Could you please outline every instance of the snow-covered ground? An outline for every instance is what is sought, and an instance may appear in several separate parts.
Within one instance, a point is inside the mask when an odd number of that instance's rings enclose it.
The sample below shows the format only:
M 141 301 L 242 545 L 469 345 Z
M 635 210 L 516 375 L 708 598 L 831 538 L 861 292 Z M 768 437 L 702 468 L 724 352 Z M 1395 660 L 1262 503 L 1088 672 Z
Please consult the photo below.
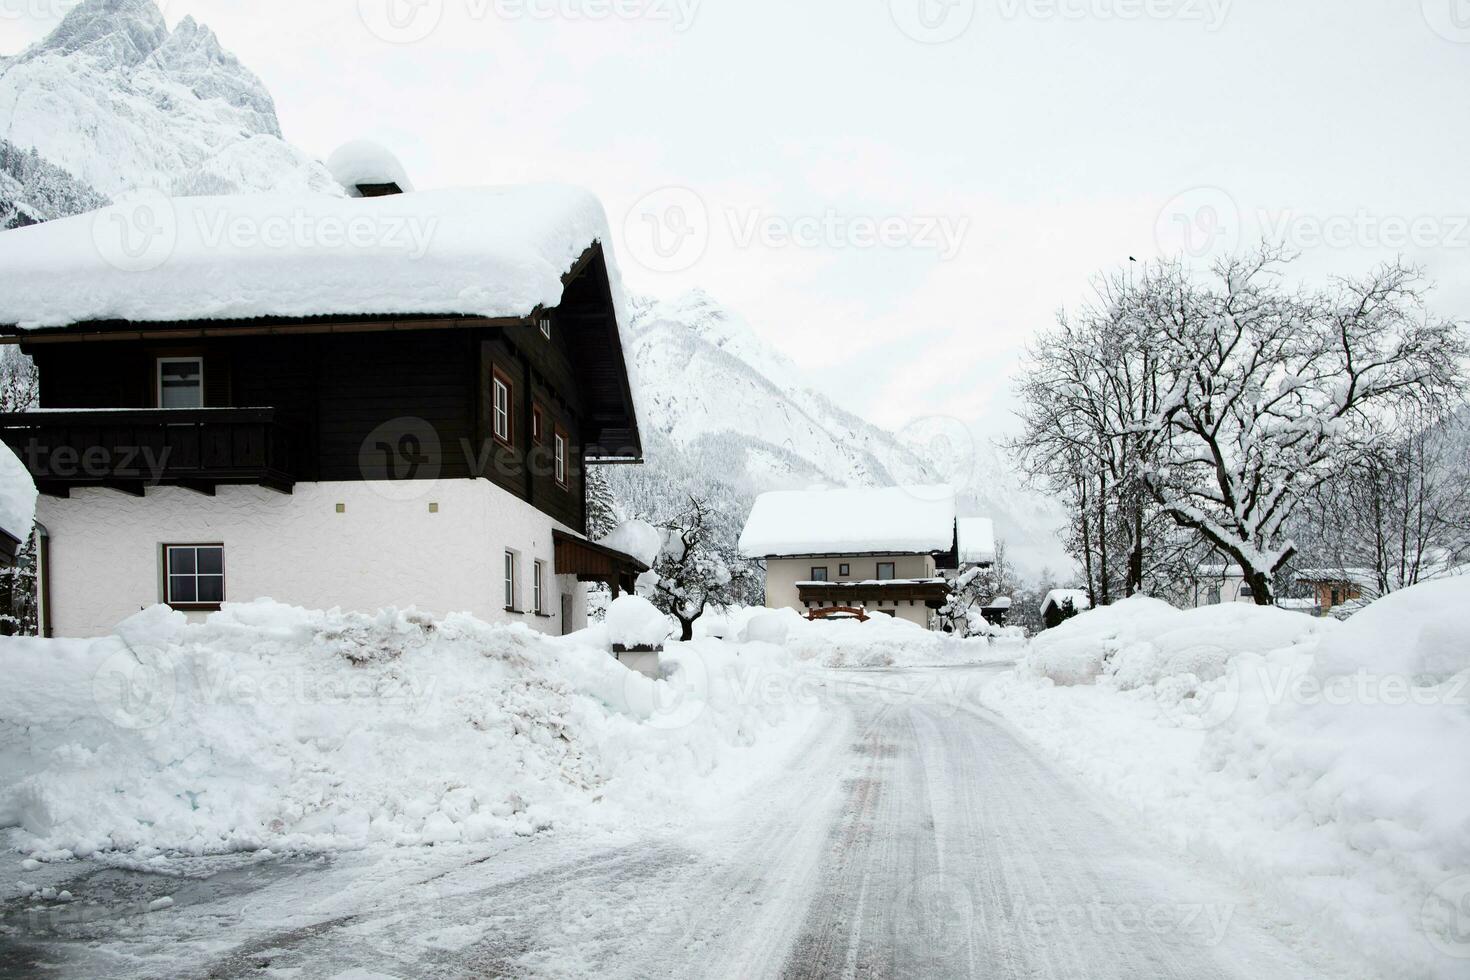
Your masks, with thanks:
M 1366 952 L 1386 974 L 1419 977 L 1470 976 L 1470 684 L 1470 650 L 1461 620 L 1470 600 L 1470 578 L 1427 584 L 1377 602 L 1345 624 L 1236 603 L 1183 612 L 1143 597 L 1084 614 L 1034 641 L 1021 666 L 983 690 L 980 700 L 1077 776 L 1116 797 L 1180 848 L 1222 864 L 1251 887 L 1278 900 L 1333 941 Z
M 0 650 L 0 827 L 10 827 L 10 845 L 45 861 L 107 852 L 167 864 L 169 854 L 209 854 L 260 849 L 309 850 L 468 841 L 661 818 L 737 791 L 811 721 L 814 704 L 757 695 L 768 685 L 789 690 L 801 667 L 779 647 L 704 641 L 672 645 L 663 657 L 666 677 L 655 681 L 629 670 L 614 659 L 603 627 L 565 638 L 548 638 L 523 627 L 491 627 L 463 615 L 436 621 L 406 611 L 371 615 L 309 612 L 264 601 L 230 606 L 198 626 L 160 606 L 124 622 L 113 637 L 95 641 L 4 639 Z
M 0 967 L 60 963 L 72 974 L 131 976 L 179 972 L 408 976 L 923 975 L 1142 977 L 1459 977 L 1470 967 L 1470 768 L 1469 653 L 1452 620 L 1470 597 L 1470 581 L 1439 582 L 1380 601 L 1346 624 L 1235 604 L 1182 612 L 1146 598 L 1088 612 L 1031 643 L 1002 637 L 958 642 L 894 621 L 808 623 L 795 614 L 750 609 L 701 621 L 694 642 L 669 644 L 656 682 L 613 659 L 606 626 L 561 639 L 461 618 L 314 613 L 265 602 L 230 607 L 199 626 L 151 609 L 101 641 L 0 640 L 0 816 L 14 869 L 0 876 Z
M 1093 980 L 1367 977 L 1372 971 L 1251 892 L 1162 847 L 1149 829 L 1130 825 L 1114 803 L 1057 770 L 970 702 L 998 667 L 815 671 L 801 676 L 821 708 L 820 723 L 804 727 L 798 747 L 718 806 L 702 807 L 677 823 L 648 814 L 599 833 L 556 829 L 532 837 L 296 855 L 239 855 L 173 860 L 163 873 L 144 873 L 98 860 L 46 864 L 22 873 L 38 886 L 72 892 L 73 903 L 20 898 L 0 879 L 0 967 L 90 976 L 441 977 L 966 977 Z

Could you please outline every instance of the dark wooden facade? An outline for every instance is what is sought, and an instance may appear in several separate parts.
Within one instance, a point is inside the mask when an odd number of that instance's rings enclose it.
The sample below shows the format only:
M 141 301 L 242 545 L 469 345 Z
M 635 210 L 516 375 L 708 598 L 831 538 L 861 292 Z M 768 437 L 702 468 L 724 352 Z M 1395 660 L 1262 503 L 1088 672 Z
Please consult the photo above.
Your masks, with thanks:
M 266 319 L 165 324 L 101 323 L 30 332 L 11 330 L 39 366 L 41 408 L 77 410 L 0 417 L 0 434 L 27 462 L 41 449 L 161 445 L 193 430 L 192 450 L 173 452 L 155 483 L 184 485 L 210 493 L 216 483 L 259 483 L 288 492 L 294 482 L 486 478 L 574 530 L 586 531 L 584 476 L 588 460 L 639 461 L 642 451 L 601 248 L 593 247 L 568 275 L 562 306 L 520 319 L 496 320 L 463 317 Z M 157 410 L 157 359 L 195 356 L 202 358 L 205 411 Z M 63 493 L 71 486 L 134 488 L 138 481 L 122 473 L 60 475 L 31 467 L 44 492 Z M 492 376 L 507 378 L 512 391 L 512 437 L 504 445 L 494 437 Z M 558 480 L 555 434 L 566 438 L 565 470 Z M 543 419 L 539 441 L 531 423 L 534 413 Z M 551 337 L 541 330 L 549 318 Z

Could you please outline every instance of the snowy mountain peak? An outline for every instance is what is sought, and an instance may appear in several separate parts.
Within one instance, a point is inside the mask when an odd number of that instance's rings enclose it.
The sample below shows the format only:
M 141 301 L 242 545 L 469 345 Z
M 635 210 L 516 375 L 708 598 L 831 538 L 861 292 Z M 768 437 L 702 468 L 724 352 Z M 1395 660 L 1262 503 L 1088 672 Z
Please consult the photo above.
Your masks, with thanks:
M 152 0 L 86 0 L 67 13 L 56 29 L 21 56 L 27 60 L 47 54 L 67 55 L 85 53 L 115 64 L 134 65 L 142 62 L 165 42 L 169 34 L 163 15 Z
M 341 193 L 323 165 L 283 141 L 273 99 L 261 80 L 227 51 L 209 28 L 186 16 L 171 33 L 153 0 L 87 0 L 71 10 L 48 37 L 4 64 L 0 76 L 0 134 L 21 150 L 35 149 L 42 159 L 110 198 L 144 186 L 179 195 L 268 191 Z
M 704 289 L 696 287 L 674 297 L 663 299 L 640 298 L 634 305 L 633 330 L 635 334 L 662 326 L 693 337 L 737 359 L 778 386 L 790 388 L 806 387 L 797 366 L 761 338 L 744 317 L 730 310 Z
M 163 72 L 186 85 L 201 100 L 219 99 L 241 111 L 248 122 L 250 132 L 280 137 L 281 132 L 273 99 L 260 79 L 223 48 L 211 30 L 186 16 L 153 55 L 153 60 Z

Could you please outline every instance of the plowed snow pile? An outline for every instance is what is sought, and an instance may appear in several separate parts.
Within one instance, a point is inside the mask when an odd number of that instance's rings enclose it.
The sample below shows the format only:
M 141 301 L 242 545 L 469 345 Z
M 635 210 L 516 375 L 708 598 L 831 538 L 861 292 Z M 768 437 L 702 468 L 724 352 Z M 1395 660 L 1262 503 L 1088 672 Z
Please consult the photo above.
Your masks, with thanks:
M 263 848 L 328 848 L 483 839 L 560 828 L 662 818 L 734 791 L 796 738 L 813 709 L 789 700 L 751 695 L 792 676 L 791 658 L 771 646 L 744 648 L 714 640 L 672 645 L 664 660 L 667 678 L 654 682 L 617 663 L 598 629 L 555 640 L 521 627 L 492 627 L 465 616 L 436 621 L 392 610 L 373 616 L 313 612 L 263 602 L 230 606 L 198 626 L 160 606 L 124 622 L 113 637 L 95 641 L 0 639 L 0 827 L 10 827 L 10 845 L 44 857 L 126 850 L 146 859 L 162 850 L 196 854 Z
M 1470 577 L 1425 584 L 1381 599 L 1344 624 L 1240 604 L 1179 611 L 1150 599 L 1134 599 L 1082 615 L 1035 640 L 1023 664 L 983 691 L 982 699 L 1079 775 L 1139 810 L 1147 824 L 1171 836 L 1182 846 L 1211 857 L 1310 916 L 1324 941 L 1352 943 L 1378 961 L 1390 976 L 1464 977 L 1470 963 L 1470 741 L 1470 650 L 1463 619 L 1470 602 Z
M 879 614 L 862 623 L 855 619 L 810 620 L 793 610 L 747 609 L 733 615 L 729 628 L 747 641 L 758 641 L 781 646 L 799 660 L 836 668 L 872 668 L 930 666 L 951 666 L 1010 662 L 1025 653 L 1024 632 L 1018 628 L 996 628 L 993 636 L 961 638 L 925 629 L 908 621 Z

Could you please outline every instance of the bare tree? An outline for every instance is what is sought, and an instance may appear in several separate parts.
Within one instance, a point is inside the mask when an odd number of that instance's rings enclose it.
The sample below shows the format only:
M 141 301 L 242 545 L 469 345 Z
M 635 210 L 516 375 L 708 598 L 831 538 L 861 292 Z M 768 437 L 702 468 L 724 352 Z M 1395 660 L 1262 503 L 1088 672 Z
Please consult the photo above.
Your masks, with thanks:
M 1249 257 L 1222 261 L 1209 285 L 1194 284 L 1178 264 L 1164 265 L 1150 275 L 1127 322 L 1158 355 L 1160 411 L 1136 419 L 1135 430 L 1147 436 L 1141 473 L 1149 493 L 1180 526 L 1194 531 L 1241 566 L 1258 605 L 1274 602 L 1274 575 L 1298 550 L 1284 528 L 1307 498 L 1339 473 L 1362 462 L 1387 440 L 1408 411 L 1437 411 L 1462 387 L 1461 362 L 1467 351 L 1458 324 L 1425 314 L 1419 273 L 1399 264 L 1383 266 L 1362 280 L 1339 279 L 1323 293 L 1285 292 L 1276 275 L 1284 255 L 1267 247 Z
M 715 532 L 719 524 L 718 517 L 702 498 L 691 496 L 687 508 L 663 524 L 665 544 L 652 569 L 658 579 L 649 598 L 660 610 L 674 616 L 680 623 L 684 642 L 693 639 L 693 625 L 711 607 L 722 608 L 737 604 L 749 593 L 758 577 L 754 568 Z
M 1444 574 L 1470 563 L 1470 427 L 1463 412 L 1443 422 L 1411 426 L 1410 436 L 1370 449 L 1357 464 L 1324 483 L 1310 501 L 1294 534 L 1302 544 L 1302 561 L 1358 584 L 1370 600 Z

